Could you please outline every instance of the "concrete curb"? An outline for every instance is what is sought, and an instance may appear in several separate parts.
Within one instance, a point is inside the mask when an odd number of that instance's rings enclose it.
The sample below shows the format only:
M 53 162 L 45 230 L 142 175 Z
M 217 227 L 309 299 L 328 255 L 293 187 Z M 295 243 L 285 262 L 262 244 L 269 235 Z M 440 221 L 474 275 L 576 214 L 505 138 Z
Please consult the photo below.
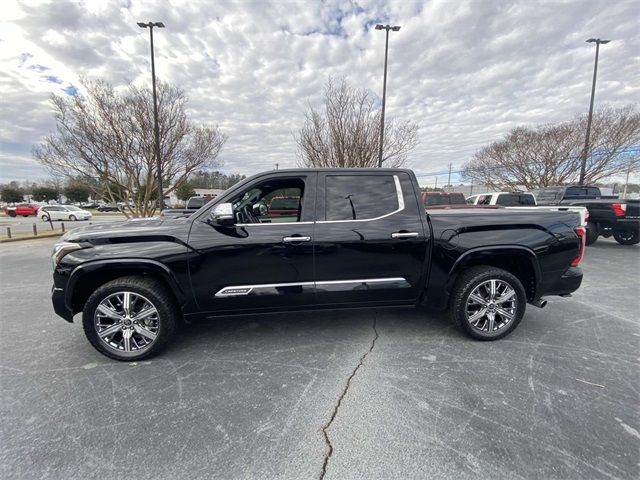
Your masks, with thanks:
M 32 236 L 19 237 L 0 239 L 0 243 L 8 243 L 27 240 L 34 240 L 42 238 L 48 238 L 59 237 L 63 235 L 63 232 L 51 232 L 47 233 L 43 233 L 36 236 L 30 235 Z

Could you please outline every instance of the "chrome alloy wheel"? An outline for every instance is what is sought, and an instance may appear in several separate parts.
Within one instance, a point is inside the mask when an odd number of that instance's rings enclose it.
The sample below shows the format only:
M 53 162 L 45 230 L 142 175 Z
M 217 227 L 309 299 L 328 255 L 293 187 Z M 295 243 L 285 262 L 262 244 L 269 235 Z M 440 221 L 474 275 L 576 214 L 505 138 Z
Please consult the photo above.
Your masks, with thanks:
M 515 317 L 517 309 L 518 303 L 516 291 L 506 282 L 502 280 L 492 279 L 483 282 L 474 289 L 469 296 L 466 303 L 466 318 L 469 324 L 476 329 L 486 334 L 492 335 L 495 334 L 509 324 Z
M 101 301 L 95 311 L 94 322 L 97 334 L 101 341 L 111 348 L 121 352 L 140 352 L 150 347 L 156 339 L 160 328 L 158 311 L 150 301 L 142 295 L 133 292 L 125 291 L 112 294 Z

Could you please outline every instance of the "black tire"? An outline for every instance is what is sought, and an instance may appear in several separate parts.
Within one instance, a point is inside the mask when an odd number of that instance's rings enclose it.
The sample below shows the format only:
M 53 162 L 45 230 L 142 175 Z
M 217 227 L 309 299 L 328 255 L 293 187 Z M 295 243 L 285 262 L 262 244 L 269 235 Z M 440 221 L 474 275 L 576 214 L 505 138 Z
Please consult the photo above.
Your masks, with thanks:
M 42 215 L 41 218 L 43 222 L 48 222 L 49 220 L 49 219 L 48 215 L 44 214 L 46 215 Z
M 617 230 L 613 232 L 614 239 L 620 244 L 623 245 L 634 245 L 640 243 L 640 232 L 637 230 Z
M 70 221 L 76 221 L 77 219 L 75 215 L 70 215 L 69 218 Z
M 23 217 L 28 218 L 29 215 L 23 215 Z
M 85 334 L 90 343 L 102 354 L 113 359 L 121 361 L 135 361 L 154 356 L 167 346 L 174 338 L 180 316 L 180 311 L 172 293 L 163 283 L 153 278 L 138 276 L 129 276 L 115 279 L 99 287 L 89 298 L 84 306 L 82 322 Z M 123 291 L 131 292 L 142 296 L 151 303 L 158 313 L 158 327 L 156 339 L 147 347 L 138 352 L 136 351 L 125 352 L 109 345 L 99 337 L 95 322 L 95 313 L 100 303 L 108 297 Z
M 9 211 L 8 214 L 11 217 L 16 217 L 16 212 L 14 211 Z
M 525 312 L 527 299 L 525 290 L 518 278 L 503 269 L 490 266 L 474 266 L 462 272 L 457 280 L 452 294 L 449 312 L 453 322 L 469 336 L 475 339 L 486 341 L 496 340 L 504 337 L 513 331 L 521 321 Z M 467 308 L 470 294 L 478 287 L 489 280 L 499 280 L 502 284 L 506 284 L 515 291 L 515 298 L 517 302 L 513 308 L 513 317 L 501 327 L 490 333 L 474 326 L 468 321 Z
M 599 237 L 599 233 L 598 229 L 597 224 L 596 224 L 592 222 L 587 222 L 586 231 L 586 240 L 585 245 L 589 246 L 595 243 Z

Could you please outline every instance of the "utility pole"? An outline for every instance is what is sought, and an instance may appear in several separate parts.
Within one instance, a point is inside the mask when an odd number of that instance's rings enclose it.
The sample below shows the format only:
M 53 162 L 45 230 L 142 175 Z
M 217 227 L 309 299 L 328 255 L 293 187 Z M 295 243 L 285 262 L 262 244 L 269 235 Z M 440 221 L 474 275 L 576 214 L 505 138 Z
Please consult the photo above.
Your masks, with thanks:
M 629 180 L 629 177 L 631 169 L 631 165 L 630 165 L 626 173 L 626 177 L 623 195 L 622 198 L 625 199 L 627 198 L 627 192 Z
M 586 170 L 586 162 L 589 149 L 590 132 L 592 120 L 594 101 L 597 74 L 599 51 L 600 44 L 606 44 L 610 42 L 610 40 L 605 40 L 591 38 L 585 41 L 588 43 L 596 43 L 596 47 L 593 77 L 589 112 L 588 116 L 585 143 L 582 155 L 579 182 L 580 185 L 584 185 Z
M 448 181 L 448 191 L 450 194 L 451 190 L 451 179 L 452 163 L 449 164 Z
M 161 22 L 150 22 L 146 23 L 142 22 L 138 22 L 137 25 L 141 28 L 149 28 L 150 32 L 151 59 L 152 77 L 152 82 L 154 114 L 155 155 L 156 157 L 157 179 L 158 197 L 158 205 L 160 210 L 162 210 L 164 205 L 164 200 L 162 180 L 162 165 L 160 153 L 160 141 L 159 128 L 156 84 L 155 67 L 154 54 L 153 27 L 162 28 L 166 26 Z
M 278 170 L 279 169 L 279 165 L 277 162 L 275 165 L 275 169 Z
M 435 185 L 434 190 L 437 190 L 438 177 L 436 175 L 435 180 Z
M 383 89 L 380 133 L 379 152 L 378 167 L 382 169 L 383 155 L 384 128 L 386 97 L 387 69 L 389 35 L 389 31 L 399 31 L 401 27 L 399 26 L 394 26 L 377 24 L 375 27 L 376 30 L 386 30 L 385 55 L 384 66 Z

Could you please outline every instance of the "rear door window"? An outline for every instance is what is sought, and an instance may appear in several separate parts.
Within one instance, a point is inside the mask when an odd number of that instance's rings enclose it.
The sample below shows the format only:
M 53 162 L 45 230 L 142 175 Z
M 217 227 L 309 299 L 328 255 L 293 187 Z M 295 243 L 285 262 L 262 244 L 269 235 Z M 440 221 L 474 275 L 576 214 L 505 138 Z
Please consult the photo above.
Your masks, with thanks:
M 482 195 L 480 196 L 479 196 L 477 204 L 480 205 L 490 205 L 491 199 L 491 195 Z
M 325 220 L 329 221 L 344 220 L 363 220 L 381 217 L 399 210 L 398 193 L 395 180 L 393 175 L 327 175 L 325 182 Z

